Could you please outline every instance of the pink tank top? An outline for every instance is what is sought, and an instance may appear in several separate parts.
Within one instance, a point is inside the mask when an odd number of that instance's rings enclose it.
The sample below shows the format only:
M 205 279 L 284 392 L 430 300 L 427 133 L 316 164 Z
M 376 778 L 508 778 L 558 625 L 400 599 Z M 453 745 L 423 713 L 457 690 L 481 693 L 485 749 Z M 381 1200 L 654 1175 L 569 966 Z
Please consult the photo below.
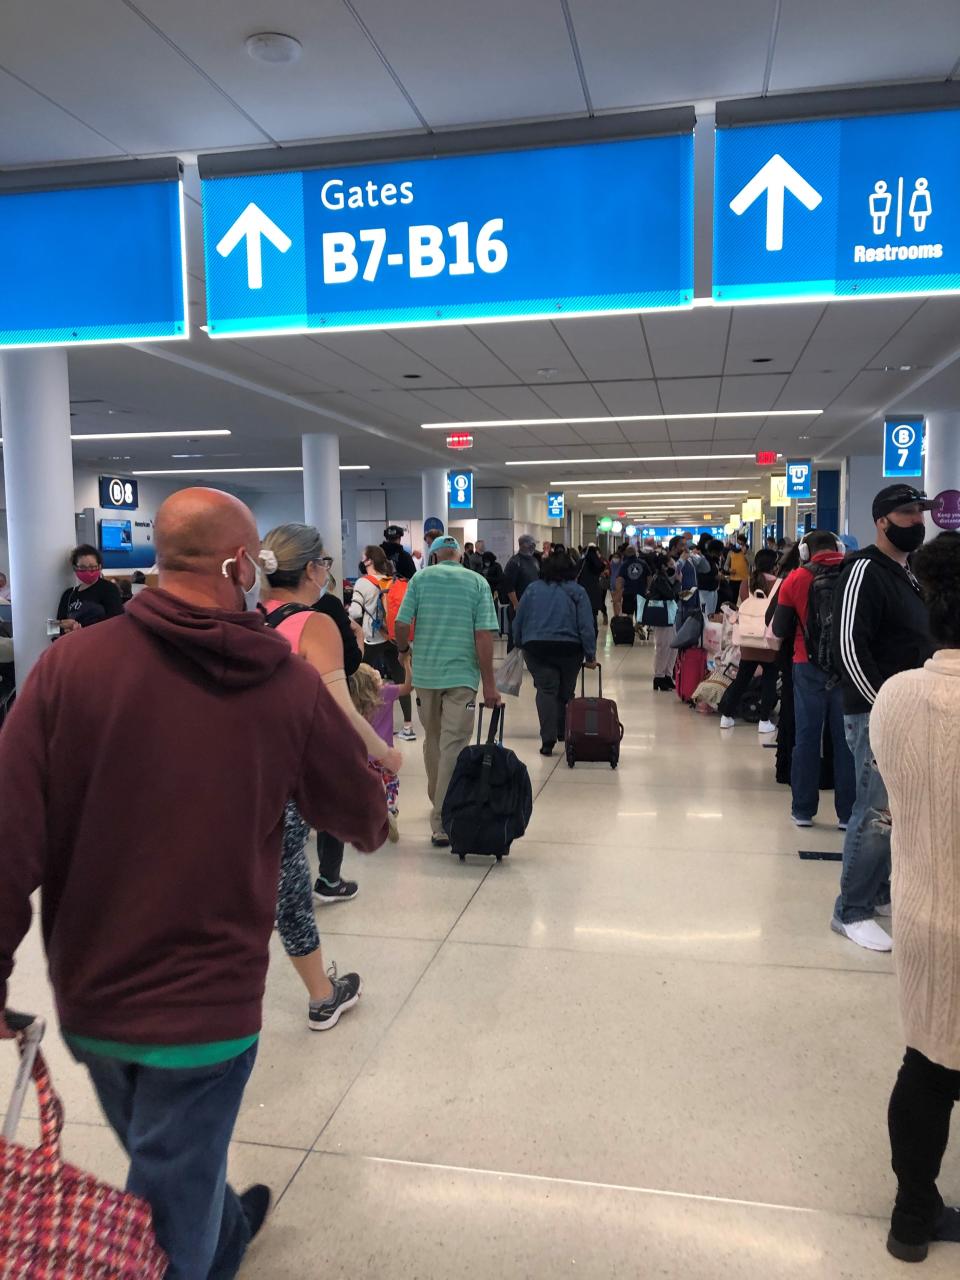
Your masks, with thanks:
M 286 638 L 294 654 L 299 654 L 302 634 L 307 623 L 314 614 L 312 610 L 306 609 L 293 614 L 281 622 L 275 629 Z M 264 604 L 265 611 L 269 614 L 282 607 L 284 603 L 277 601 L 272 601 Z

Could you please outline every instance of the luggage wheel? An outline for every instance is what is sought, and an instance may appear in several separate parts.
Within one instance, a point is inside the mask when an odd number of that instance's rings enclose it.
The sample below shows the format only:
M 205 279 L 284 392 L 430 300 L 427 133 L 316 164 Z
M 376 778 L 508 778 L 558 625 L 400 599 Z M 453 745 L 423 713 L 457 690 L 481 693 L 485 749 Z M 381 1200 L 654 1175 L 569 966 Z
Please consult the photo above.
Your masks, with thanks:
M 575 753 L 570 748 L 566 752 L 566 761 L 569 768 L 574 768 L 576 761 Z

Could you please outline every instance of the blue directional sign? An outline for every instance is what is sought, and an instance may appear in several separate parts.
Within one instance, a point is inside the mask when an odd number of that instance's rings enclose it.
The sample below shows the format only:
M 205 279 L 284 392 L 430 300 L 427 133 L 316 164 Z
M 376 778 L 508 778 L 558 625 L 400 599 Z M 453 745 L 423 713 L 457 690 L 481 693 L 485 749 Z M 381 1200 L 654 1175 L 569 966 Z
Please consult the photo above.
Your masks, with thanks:
M 693 297 L 693 140 L 687 135 L 232 177 L 212 177 L 203 181 L 208 330 L 212 337 L 351 328 L 379 328 L 412 323 L 624 311 L 685 304 Z
M 787 489 L 787 498 L 792 499 L 810 499 L 812 491 L 812 464 L 810 460 L 791 460 L 786 463 Z
M 564 492 L 547 492 L 547 503 L 548 519 L 553 520 L 563 520 L 565 515 L 564 500 Z
M 0 195 L 0 348 L 180 338 L 187 336 L 184 240 L 179 181 L 157 181 L 120 185 L 20 192 Z
M 919 292 L 956 292 L 960 285 L 960 110 L 944 110 L 719 129 L 716 140 L 713 295 L 718 300 L 816 296 L 863 296 Z
M 449 493 L 449 509 L 462 511 L 473 510 L 474 500 L 473 473 L 468 471 L 450 471 L 448 475 Z
M 920 477 L 923 473 L 924 421 L 921 417 L 900 418 L 885 418 L 884 432 L 883 477 Z

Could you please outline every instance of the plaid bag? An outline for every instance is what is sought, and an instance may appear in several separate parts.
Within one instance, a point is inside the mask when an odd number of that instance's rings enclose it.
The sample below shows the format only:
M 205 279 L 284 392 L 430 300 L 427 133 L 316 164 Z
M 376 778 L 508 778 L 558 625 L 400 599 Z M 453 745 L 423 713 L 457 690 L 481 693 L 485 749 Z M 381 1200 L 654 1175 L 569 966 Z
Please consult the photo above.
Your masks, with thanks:
M 39 1148 L 31 1149 L 0 1137 L 0 1278 L 11 1280 L 161 1280 L 167 1269 L 167 1258 L 155 1240 L 150 1206 L 138 1197 L 108 1185 L 62 1161 L 60 1143 L 63 1120 L 63 1105 L 52 1087 L 45 1061 L 38 1050 L 31 1075 L 39 1098 L 41 1139 Z

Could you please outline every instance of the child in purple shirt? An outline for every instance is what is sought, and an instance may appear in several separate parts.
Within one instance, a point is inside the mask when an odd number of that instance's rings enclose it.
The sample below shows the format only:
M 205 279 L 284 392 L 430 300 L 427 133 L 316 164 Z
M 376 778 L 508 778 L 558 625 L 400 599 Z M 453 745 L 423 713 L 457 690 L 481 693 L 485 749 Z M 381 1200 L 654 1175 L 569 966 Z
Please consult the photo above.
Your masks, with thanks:
M 410 652 L 401 656 L 405 677 L 403 685 L 383 681 L 379 672 L 367 664 L 361 664 L 349 680 L 351 696 L 360 714 L 370 723 L 374 730 L 390 747 L 394 741 L 394 705 L 399 698 L 410 694 L 412 687 L 412 665 Z M 399 779 L 397 775 L 382 768 L 371 760 L 369 766 L 380 774 L 385 787 L 390 841 L 395 843 L 400 839 L 397 822 L 398 808 Z

